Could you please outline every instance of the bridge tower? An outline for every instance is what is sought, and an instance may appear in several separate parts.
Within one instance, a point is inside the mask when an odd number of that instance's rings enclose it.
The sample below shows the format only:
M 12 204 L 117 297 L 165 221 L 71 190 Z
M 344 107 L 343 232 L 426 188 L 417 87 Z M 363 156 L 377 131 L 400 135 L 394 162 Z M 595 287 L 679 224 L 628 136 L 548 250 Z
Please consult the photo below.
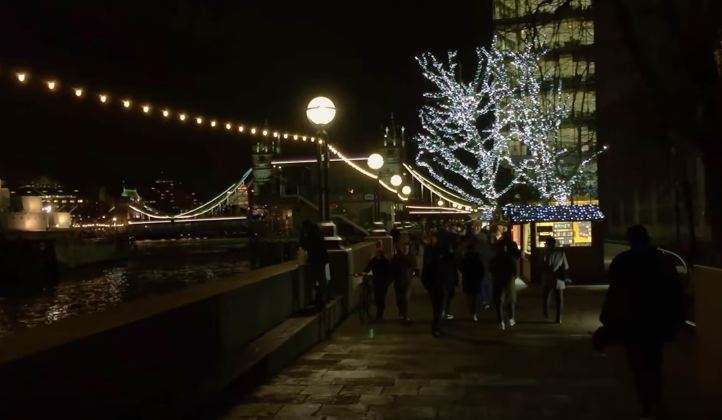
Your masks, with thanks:
M 392 113 L 391 116 L 390 127 L 386 126 L 383 141 L 384 151 L 383 149 L 384 165 L 380 171 L 381 178 L 384 182 L 389 183 L 390 179 L 393 175 L 403 175 L 403 165 L 405 154 L 405 127 L 402 125 L 398 131 Z
M 267 195 L 273 193 L 273 179 L 274 169 L 272 163 L 274 155 L 280 153 L 280 140 L 275 139 L 271 140 L 259 140 L 253 146 L 252 155 L 252 159 L 254 182 L 254 190 L 256 196 Z

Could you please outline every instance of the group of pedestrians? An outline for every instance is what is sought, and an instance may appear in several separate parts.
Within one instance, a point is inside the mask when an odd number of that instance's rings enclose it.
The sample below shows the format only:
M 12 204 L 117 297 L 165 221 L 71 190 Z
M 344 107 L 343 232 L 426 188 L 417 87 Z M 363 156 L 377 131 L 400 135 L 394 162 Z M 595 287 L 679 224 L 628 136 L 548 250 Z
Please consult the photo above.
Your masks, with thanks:
M 661 393 L 663 351 L 664 343 L 672 338 L 684 319 L 683 291 L 674 266 L 666 255 L 650 244 L 650 237 L 643 226 L 632 226 L 627 233 L 630 249 L 614 258 L 609 270 L 610 284 L 600 317 L 603 326 L 593 335 L 594 345 L 599 351 L 610 345 L 620 345 L 625 349 L 644 418 L 650 418 L 659 402 Z M 521 252 L 507 232 L 496 239 L 486 230 L 475 232 L 469 229 L 464 236 L 456 235 L 440 227 L 429 234 L 423 244 L 423 262 L 421 272 L 421 281 L 429 296 L 433 308 L 432 335 L 440 337 L 442 320 L 452 319 L 451 306 L 457 286 L 461 283 L 471 320 L 478 321 L 479 308 L 494 308 L 499 328 L 504 330 L 516 324 L 515 312 L 517 267 Z M 380 246 L 365 271 L 374 273 L 374 286 L 378 318 L 383 320 L 387 290 L 393 283 L 400 319 L 409 321 L 409 304 L 411 280 L 418 273 L 413 250 L 418 247 L 394 237 L 396 251 L 389 261 Z M 569 263 L 563 249 L 552 236 L 545 239 L 537 276 L 541 279 L 542 310 L 545 318 L 561 324 L 564 304 L 564 291 L 569 280 Z
M 516 284 L 518 265 L 521 252 L 507 231 L 497 239 L 487 230 L 474 231 L 470 226 L 464 235 L 457 235 L 443 228 L 430 231 L 423 244 L 423 261 L 421 269 L 421 281 L 429 296 L 433 310 L 432 335 L 441 336 L 441 321 L 455 318 L 451 310 L 456 291 L 460 283 L 466 299 L 469 315 L 474 322 L 479 321 L 479 308 L 494 309 L 499 329 L 503 330 L 515 326 Z M 378 320 L 384 318 L 386 297 L 389 287 L 393 284 L 397 307 L 400 319 L 409 321 L 409 305 L 412 279 L 419 271 L 416 266 L 416 243 L 400 242 L 400 235 L 393 235 L 394 255 L 388 260 L 379 242 L 374 256 L 364 272 L 372 273 Z M 563 300 L 562 292 L 569 264 L 563 251 L 557 247 L 553 237 L 546 241 L 547 250 L 544 255 L 541 275 L 543 283 L 543 312 L 548 317 L 550 301 L 554 300 L 556 311 L 556 322 L 560 323 Z
M 396 251 L 389 261 L 386 257 L 382 244 L 378 242 L 375 256 L 368 263 L 365 272 L 371 274 L 373 279 L 374 298 L 376 305 L 376 319 L 384 320 L 386 297 L 389 287 L 393 284 L 399 318 L 404 321 L 410 321 L 409 314 L 409 307 L 412 279 L 417 270 L 415 257 L 411 252 L 411 247 L 409 243 L 404 243 L 395 247 Z

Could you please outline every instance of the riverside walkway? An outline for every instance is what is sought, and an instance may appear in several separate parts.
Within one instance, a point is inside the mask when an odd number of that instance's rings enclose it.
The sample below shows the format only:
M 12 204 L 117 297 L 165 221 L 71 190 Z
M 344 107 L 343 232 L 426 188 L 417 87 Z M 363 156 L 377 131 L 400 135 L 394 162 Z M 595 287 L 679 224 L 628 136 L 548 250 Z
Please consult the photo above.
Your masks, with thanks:
M 466 311 L 465 296 L 457 294 L 453 313 L 456 319 L 445 322 L 443 338 L 433 338 L 430 333 L 430 304 L 420 285 L 416 284 L 412 298 L 412 323 L 404 324 L 397 321 L 392 287 L 388 295 L 387 321 L 364 326 L 353 314 L 338 329 L 331 338 L 319 344 L 278 374 L 250 392 L 230 389 L 204 417 L 211 419 L 458 419 L 635 419 L 638 410 L 624 353 L 618 348 L 612 348 L 604 355 L 592 351 L 590 336 L 598 325 L 597 318 L 606 288 L 597 286 L 572 286 L 565 292 L 566 310 L 563 325 L 548 323 L 541 316 L 541 299 L 538 291 L 524 288 L 520 291 L 516 326 L 506 331 L 498 331 L 492 310 L 481 311 L 479 323 L 472 322 Z M 664 419 L 713 419 L 712 415 L 704 413 L 693 378 L 694 347 L 692 337 L 684 333 L 679 340 L 667 347 L 665 364 Z M 369 327 L 374 327 L 374 336 L 370 338 Z

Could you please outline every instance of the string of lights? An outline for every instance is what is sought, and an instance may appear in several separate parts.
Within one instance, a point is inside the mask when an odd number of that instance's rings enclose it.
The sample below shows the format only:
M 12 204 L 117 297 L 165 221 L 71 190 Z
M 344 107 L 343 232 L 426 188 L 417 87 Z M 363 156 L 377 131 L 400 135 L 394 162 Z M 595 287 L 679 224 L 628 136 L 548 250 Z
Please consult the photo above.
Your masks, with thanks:
M 449 204 L 453 207 L 462 208 L 468 211 L 472 210 L 470 203 L 452 198 L 452 194 L 445 191 L 421 175 L 416 171 L 412 169 L 410 165 L 404 163 L 403 165 L 412 176 L 415 179 L 423 186 Z
M 136 111 L 145 117 L 157 116 L 166 120 L 174 120 L 181 124 L 188 124 L 192 122 L 194 126 L 220 130 L 237 135 L 254 136 L 299 142 L 324 142 L 321 138 L 283 130 L 263 128 L 209 116 L 199 113 L 178 109 L 143 101 L 137 101 L 128 96 L 112 94 L 108 90 L 87 88 L 85 84 L 65 83 L 56 78 L 34 77 L 28 70 L 21 70 L 10 74 L 19 86 L 28 86 L 37 79 L 48 93 L 57 95 L 65 92 L 77 100 L 97 100 L 102 108 L 111 109 L 114 104 L 128 112 Z
M 542 221 L 546 222 L 555 221 L 592 221 L 604 219 L 604 215 L 598 206 L 589 204 L 587 205 L 507 205 L 502 207 L 502 215 L 512 222 L 519 222 L 523 223 L 528 222 Z

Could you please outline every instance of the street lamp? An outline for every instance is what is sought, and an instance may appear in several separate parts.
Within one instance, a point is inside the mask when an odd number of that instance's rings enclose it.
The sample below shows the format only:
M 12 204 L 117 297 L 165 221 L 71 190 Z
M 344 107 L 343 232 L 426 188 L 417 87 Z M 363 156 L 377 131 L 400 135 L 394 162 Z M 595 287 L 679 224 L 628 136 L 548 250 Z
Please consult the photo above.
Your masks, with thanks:
M 306 114 L 309 121 L 314 125 L 321 136 L 326 138 L 326 140 L 318 143 L 319 186 L 320 190 L 319 195 L 319 214 L 322 222 L 330 220 L 328 197 L 328 180 L 329 160 L 328 141 L 325 127 L 332 122 L 336 114 L 336 109 L 334 103 L 328 98 L 320 96 L 311 100 L 308 104 Z
M 390 182 L 392 185 L 392 186 L 396 187 L 400 186 L 403 182 L 403 180 L 401 176 L 397 174 L 395 174 L 390 178 Z
M 374 188 L 373 216 L 374 222 L 378 221 L 380 218 L 380 197 L 379 180 L 376 180 Z M 384 164 L 384 160 L 383 156 L 378 153 L 374 153 L 369 156 L 367 160 L 367 164 L 370 169 L 378 171 L 382 168 Z
M 374 170 L 378 170 L 382 168 L 384 164 L 384 160 L 383 156 L 377 153 L 373 153 L 368 157 L 367 162 L 368 167 Z

